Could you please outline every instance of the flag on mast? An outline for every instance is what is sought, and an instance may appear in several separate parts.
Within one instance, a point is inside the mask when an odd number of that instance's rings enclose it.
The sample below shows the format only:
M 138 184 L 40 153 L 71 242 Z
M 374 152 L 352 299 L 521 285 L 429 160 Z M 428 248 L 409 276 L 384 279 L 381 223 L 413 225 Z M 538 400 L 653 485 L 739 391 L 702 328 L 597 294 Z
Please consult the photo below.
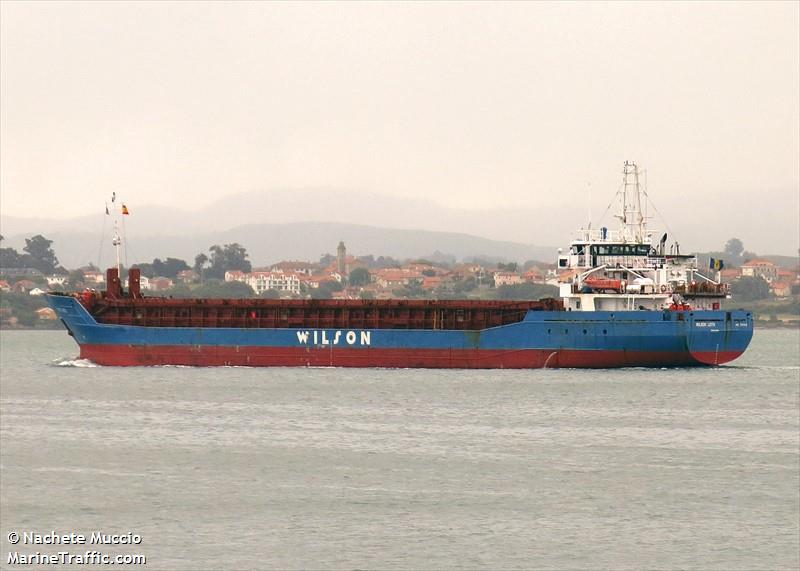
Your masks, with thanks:
M 129 215 L 129 211 L 125 204 L 123 202 L 121 211 L 123 215 Z

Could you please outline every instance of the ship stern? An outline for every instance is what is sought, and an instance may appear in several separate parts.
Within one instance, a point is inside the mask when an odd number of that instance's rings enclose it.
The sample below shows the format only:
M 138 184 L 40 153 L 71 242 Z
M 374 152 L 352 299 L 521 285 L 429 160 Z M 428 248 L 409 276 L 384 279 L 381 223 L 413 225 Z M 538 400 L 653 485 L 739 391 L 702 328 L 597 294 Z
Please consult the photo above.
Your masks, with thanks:
M 731 362 L 741 356 L 747 348 L 753 336 L 753 317 L 751 312 L 742 310 L 733 311 L 709 311 L 693 312 L 689 314 L 689 320 L 690 332 L 688 338 L 688 349 L 691 356 L 699 365 L 716 366 Z

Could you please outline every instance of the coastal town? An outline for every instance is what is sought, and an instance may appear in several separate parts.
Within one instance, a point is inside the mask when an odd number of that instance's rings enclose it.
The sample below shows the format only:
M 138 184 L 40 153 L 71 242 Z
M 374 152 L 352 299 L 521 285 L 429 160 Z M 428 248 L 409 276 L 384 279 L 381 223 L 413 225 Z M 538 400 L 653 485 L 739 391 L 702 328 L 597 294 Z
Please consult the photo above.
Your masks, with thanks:
M 284 260 L 256 267 L 249 262 L 245 248 L 237 244 L 210 247 L 210 256 L 198 253 L 191 267 L 186 261 L 173 258 L 132 265 L 141 269 L 141 289 L 153 296 L 178 297 L 238 297 L 344 299 L 535 299 L 557 297 L 558 285 L 574 279 L 575 270 L 559 270 L 555 264 L 532 260 L 521 263 L 474 259 L 458 261 L 448 256 L 403 260 L 380 256 L 350 254 L 344 242 L 339 242 L 334 254 L 324 254 L 318 261 Z M 43 295 L 51 291 L 101 290 L 105 288 L 106 273 L 93 264 L 70 270 L 58 265 L 50 240 L 38 235 L 28 241 L 28 253 L 20 254 L 10 248 L 0 248 L 0 326 L 4 328 L 58 327 L 56 315 L 46 304 Z M 740 265 L 727 265 L 719 270 L 720 280 L 731 285 L 736 307 L 745 306 L 755 309 L 762 325 L 799 325 L 800 271 L 797 267 L 785 267 L 765 257 L 746 258 L 734 238 L 730 258 L 742 257 Z

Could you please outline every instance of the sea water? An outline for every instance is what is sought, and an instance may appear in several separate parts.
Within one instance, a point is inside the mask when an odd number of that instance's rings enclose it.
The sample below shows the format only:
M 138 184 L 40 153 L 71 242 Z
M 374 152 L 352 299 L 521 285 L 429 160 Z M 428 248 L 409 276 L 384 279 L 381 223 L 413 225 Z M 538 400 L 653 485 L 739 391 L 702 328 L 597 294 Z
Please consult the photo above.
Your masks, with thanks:
M 795 330 L 757 330 L 750 348 L 741 359 L 720 368 L 672 369 L 468 371 L 284 368 L 111 368 L 76 359 L 77 347 L 65 332 L 0 332 L 0 568 L 15 568 L 9 556 L 96 553 L 146 557 L 141 569 L 725 569 L 799 569 L 800 560 L 800 334 Z M 139 542 L 89 542 L 94 533 Z M 84 543 L 62 543 L 66 534 L 84 535 Z

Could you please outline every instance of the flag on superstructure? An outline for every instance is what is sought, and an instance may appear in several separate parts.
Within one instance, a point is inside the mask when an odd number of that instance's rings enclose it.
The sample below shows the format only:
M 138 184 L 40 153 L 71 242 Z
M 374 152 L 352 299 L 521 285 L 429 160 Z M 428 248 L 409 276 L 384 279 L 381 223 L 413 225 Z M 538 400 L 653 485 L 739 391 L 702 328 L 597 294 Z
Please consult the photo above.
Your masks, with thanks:
M 125 204 L 123 202 L 121 211 L 123 215 L 129 215 L 129 211 Z

